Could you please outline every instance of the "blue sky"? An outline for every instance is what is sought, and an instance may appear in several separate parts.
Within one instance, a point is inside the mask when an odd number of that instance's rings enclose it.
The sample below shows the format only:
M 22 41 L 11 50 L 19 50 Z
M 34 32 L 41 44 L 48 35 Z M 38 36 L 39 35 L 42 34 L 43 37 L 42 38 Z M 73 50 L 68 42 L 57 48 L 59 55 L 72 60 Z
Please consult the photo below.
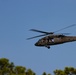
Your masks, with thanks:
M 75 51 L 76 46 L 76 42 L 68 43 L 60 45 L 55 46 L 51 46 L 50 50 L 44 47 L 38 47 L 34 46 L 34 43 L 40 38 L 38 38 L 31 40 L 26 40 L 26 38 L 37 35 L 41 34 L 40 33 L 32 32 L 29 31 L 29 29 L 37 29 L 45 31 L 55 31 L 62 28 L 67 26 L 69 25 L 76 24 L 76 0 L 5 0 L 0 0 L 0 58 L 4 57 L 9 59 L 11 61 L 15 63 L 15 65 L 21 65 L 26 67 L 27 68 L 31 68 L 35 73 L 36 71 L 37 75 L 41 75 L 44 71 L 48 73 L 54 73 L 52 72 L 56 69 L 64 69 L 64 67 L 68 66 L 72 66 L 76 68 L 76 49 Z M 71 27 L 73 28 L 70 28 L 60 32 L 59 33 L 63 32 L 71 33 L 71 35 L 76 35 L 76 27 Z

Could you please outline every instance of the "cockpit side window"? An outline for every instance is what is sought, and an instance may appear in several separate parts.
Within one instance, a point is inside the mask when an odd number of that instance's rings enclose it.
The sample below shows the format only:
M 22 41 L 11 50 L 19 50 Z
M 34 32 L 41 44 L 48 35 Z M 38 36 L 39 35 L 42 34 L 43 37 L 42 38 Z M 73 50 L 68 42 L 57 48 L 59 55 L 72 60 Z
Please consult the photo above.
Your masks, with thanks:
M 44 39 L 41 39 L 37 42 L 43 43 L 44 41 Z
M 54 39 L 50 39 L 52 40 L 53 43 L 54 41 Z

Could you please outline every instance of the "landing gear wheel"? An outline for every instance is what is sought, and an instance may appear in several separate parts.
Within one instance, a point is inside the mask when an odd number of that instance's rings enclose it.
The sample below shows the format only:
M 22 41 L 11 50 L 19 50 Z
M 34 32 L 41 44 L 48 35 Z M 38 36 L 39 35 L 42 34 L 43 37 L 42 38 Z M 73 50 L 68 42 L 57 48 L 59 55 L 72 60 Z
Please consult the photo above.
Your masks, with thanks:
M 50 49 L 50 45 L 49 47 L 46 48 Z
M 50 46 L 48 45 L 44 46 L 47 47 L 49 50 L 50 48 Z

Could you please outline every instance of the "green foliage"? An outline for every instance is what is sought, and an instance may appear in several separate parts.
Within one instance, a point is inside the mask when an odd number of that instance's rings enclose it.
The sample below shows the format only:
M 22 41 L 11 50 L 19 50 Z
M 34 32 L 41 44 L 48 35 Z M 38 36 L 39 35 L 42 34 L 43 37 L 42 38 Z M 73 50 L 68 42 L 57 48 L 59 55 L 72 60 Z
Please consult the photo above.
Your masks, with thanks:
M 56 70 L 54 71 L 54 75 L 76 75 L 76 69 L 72 67 L 65 67 L 65 69 L 63 70 Z
M 9 62 L 9 59 L 3 58 L 1 58 L 0 61 L 0 75 L 35 75 L 37 74 L 30 69 L 26 69 L 25 67 L 21 66 L 15 66 L 13 62 Z M 53 73 L 55 74 L 53 75 L 76 75 L 76 69 L 73 67 L 65 67 L 64 70 L 60 70 L 56 69 Z M 50 73 L 48 74 L 45 72 L 43 72 L 42 75 L 52 75 Z
M 47 75 L 46 72 L 42 72 L 44 73 L 41 75 Z
M 27 69 L 26 71 L 26 68 L 22 66 L 15 66 L 13 62 L 9 62 L 9 60 L 5 58 L 1 58 L 0 61 L 0 75 L 36 75 L 31 69 Z
M 9 67 L 8 69 L 9 65 L 9 60 L 5 58 L 1 58 L 3 59 L 0 59 L 0 74 L 5 75 L 3 74 L 8 74 L 9 72 Z
M 9 60 L 5 58 L 1 58 L 3 59 L 0 59 L 0 67 L 1 71 L 3 68 L 8 66 L 9 64 Z
M 15 66 L 15 73 L 18 74 L 25 74 L 25 72 L 26 68 L 21 66 Z
M 47 74 L 50 75 L 52 74 Z
M 28 69 L 26 75 L 37 75 L 30 69 Z
M 52 75 L 50 73 L 48 74 L 45 72 L 44 71 L 42 75 Z

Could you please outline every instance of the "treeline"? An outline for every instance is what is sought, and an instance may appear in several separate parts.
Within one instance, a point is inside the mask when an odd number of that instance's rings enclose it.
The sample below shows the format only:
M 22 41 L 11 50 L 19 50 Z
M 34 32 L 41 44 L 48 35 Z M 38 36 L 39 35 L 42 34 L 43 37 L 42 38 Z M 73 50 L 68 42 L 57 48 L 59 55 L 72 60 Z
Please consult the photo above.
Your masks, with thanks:
M 20 66 L 15 66 L 13 62 L 9 62 L 9 59 L 5 58 L 1 58 L 0 61 L 0 75 L 36 75 L 36 73 L 30 69 L 26 69 L 26 67 Z M 65 67 L 65 69 L 64 70 L 60 70 L 56 69 L 53 73 L 55 74 L 53 75 L 76 75 L 76 68 L 72 67 Z M 45 72 L 43 72 L 42 75 L 52 75 Z
M 1 58 L 0 61 L 0 75 L 36 75 L 35 72 L 34 72 L 30 69 L 26 69 L 25 67 L 21 66 L 15 66 L 13 62 L 9 62 L 9 59 L 3 58 Z

